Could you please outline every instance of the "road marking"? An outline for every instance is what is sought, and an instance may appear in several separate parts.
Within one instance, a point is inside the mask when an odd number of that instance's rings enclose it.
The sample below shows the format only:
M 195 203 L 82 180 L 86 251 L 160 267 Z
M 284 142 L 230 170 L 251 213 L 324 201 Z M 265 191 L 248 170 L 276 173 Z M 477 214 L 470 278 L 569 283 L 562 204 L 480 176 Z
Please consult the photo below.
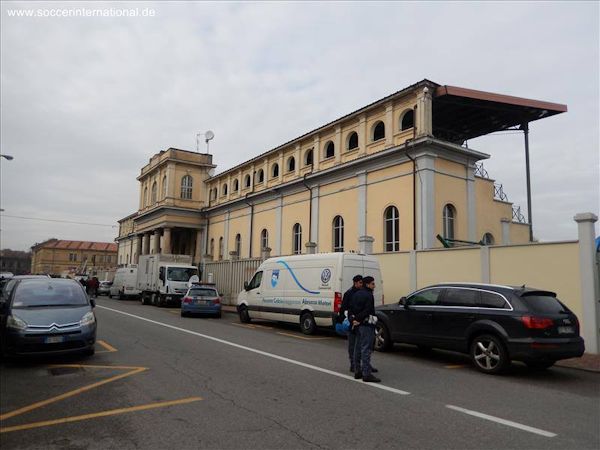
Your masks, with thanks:
M 176 314 L 180 313 L 180 310 L 167 310 L 171 313 Z
M 99 344 L 106 349 L 106 352 L 117 352 L 118 350 L 106 342 L 102 340 L 97 340 L 98 345 Z M 102 353 L 103 351 L 99 352 L 97 353 Z
M 255 329 L 255 327 L 254 325 L 244 324 L 233 322 L 232 325 L 234 325 L 250 329 Z
M 450 369 L 454 369 L 463 368 L 467 366 L 463 364 L 458 364 L 456 365 L 446 365 L 445 368 Z
M 512 421 L 504 419 L 482 413 L 451 405 L 446 405 L 447 408 L 480 418 L 502 424 L 508 426 L 512 427 L 543 436 L 548 437 L 553 437 L 557 436 L 557 434 L 522 424 Z
M 326 337 L 309 337 L 301 336 L 289 333 L 279 332 L 277 332 L 277 334 L 291 337 L 299 339 L 312 341 L 317 340 L 323 340 L 330 339 L 332 338 Z
M 110 410 L 94 413 L 57 419 L 31 423 L 15 426 L 0 428 L 0 433 L 4 433 L 35 428 L 86 420 L 94 418 L 110 416 L 131 412 L 140 411 L 164 407 L 194 402 L 202 400 L 201 396 L 188 398 L 177 400 L 153 403 L 131 407 Z
M 74 396 L 116 380 L 131 376 L 146 370 L 146 367 L 118 366 L 78 365 L 80 364 L 68 364 L 64 365 L 53 365 L 49 367 L 63 367 L 86 368 L 86 367 L 95 368 L 116 369 L 129 370 L 128 372 L 79 388 L 45 400 L 29 405 L 7 413 L 0 415 L 0 421 L 37 409 L 52 403 Z
M 369 383 L 365 383 L 358 379 L 354 379 L 354 377 L 316 366 L 256 349 L 231 342 L 218 338 L 164 323 L 115 309 L 97 305 L 96 307 L 134 318 L 168 328 L 185 333 L 193 335 L 236 348 L 244 350 L 292 364 L 337 377 L 345 379 L 352 382 L 359 382 L 365 386 L 390 392 L 401 395 L 409 395 L 409 392 L 379 384 Z

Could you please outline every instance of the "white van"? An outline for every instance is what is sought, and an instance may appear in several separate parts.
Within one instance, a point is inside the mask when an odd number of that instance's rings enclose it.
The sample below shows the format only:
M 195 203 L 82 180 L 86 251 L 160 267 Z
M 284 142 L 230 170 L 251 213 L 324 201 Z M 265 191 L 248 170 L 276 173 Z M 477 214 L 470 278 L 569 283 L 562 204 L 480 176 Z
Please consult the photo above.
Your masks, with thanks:
M 114 277 L 113 283 L 110 289 L 109 295 L 110 299 L 114 296 L 119 299 L 129 297 L 139 296 L 141 292 L 137 287 L 137 265 L 128 265 L 130 266 L 118 268 Z
M 279 257 L 267 259 L 260 266 L 250 281 L 244 284 L 244 290 L 238 294 L 237 307 L 241 322 L 247 323 L 252 319 L 265 319 L 284 322 L 299 323 L 302 333 L 312 334 L 317 326 L 333 327 L 342 302 L 343 293 L 353 286 L 352 279 L 356 274 L 374 277 L 376 285 L 374 294 L 376 306 L 383 304 L 383 288 L 379 263 L 375 257 L 356 253 L 322 253 L 314 254 Z

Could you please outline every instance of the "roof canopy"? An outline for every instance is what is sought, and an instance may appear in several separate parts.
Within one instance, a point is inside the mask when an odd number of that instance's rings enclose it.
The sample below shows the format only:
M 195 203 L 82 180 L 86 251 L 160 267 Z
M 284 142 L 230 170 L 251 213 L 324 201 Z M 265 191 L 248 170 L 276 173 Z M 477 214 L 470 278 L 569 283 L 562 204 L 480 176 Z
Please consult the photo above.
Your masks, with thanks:
M 466 140 L 471 139 L 497 131 L 501 131 L 517 126 L 567 111 L 566 105 L 509 96 L 450 86 L 438 86 L 435 91 L 433 97 L 433 133 L 435 137 L 461 144 Z

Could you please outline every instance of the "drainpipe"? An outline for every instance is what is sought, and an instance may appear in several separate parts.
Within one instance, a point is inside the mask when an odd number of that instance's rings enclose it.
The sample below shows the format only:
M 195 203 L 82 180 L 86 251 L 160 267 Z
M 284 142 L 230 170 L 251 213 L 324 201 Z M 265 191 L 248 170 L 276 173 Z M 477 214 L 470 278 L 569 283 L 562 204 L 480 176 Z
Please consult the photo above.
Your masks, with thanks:
M 309 228 L 308 226 L 309 232 L 309 241 L 310 241 L 312 234 L 312 188 L 309 187 L 306 183 L 306 177 L 309 173 L 305 173 L 302 179 L 302 182 L 304 186 L 309 192 Z M 314 153 L 313 156 L 314 158 Z

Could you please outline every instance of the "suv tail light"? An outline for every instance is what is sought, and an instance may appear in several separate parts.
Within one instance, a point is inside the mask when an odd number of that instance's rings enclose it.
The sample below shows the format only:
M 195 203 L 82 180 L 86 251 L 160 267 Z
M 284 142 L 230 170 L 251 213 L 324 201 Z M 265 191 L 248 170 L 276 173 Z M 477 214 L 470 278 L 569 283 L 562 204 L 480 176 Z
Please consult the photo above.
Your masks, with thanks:
M 341 309 L 342 299 L 342 294 L 339 292 L 335 292 L 334 299 L 334 312 L 339 313 L 340 309 Z
M 553 326 L 554 324 L 553 320 L 548 318 L 543 318 L 531 316 L 524 316 L 520 318 L 526 328 L 533 329 L 543 329 L 548 328 Z
M 187 296 L 182 299 L 183 303 L 190 303 L 192 302 L 192 298 Z
M 213 303 L 215 304 L 219 304 L 221 303 L 221 299 L 222 298 L 218 297 L 214 300 L 213 299 Z

